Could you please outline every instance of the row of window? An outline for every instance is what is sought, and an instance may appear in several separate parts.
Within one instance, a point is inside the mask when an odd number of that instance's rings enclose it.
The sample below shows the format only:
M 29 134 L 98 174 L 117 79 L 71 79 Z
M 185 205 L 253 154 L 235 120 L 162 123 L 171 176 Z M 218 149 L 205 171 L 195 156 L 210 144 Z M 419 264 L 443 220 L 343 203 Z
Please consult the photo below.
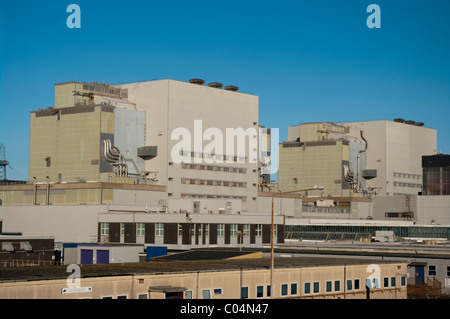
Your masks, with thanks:
M 281 296 L 285 297 L 290 296 L 299 296 L 298 283 L 283 283 L 280 288 L 281 290 Z M 320 282 L 316 281 L 317 282 L 305 282 L 303 286 L 303 295 L 314 294 L 322 294 Z M 337 280 L 333 281 L 325 281 L 325 293 L 342 292 L 341 287 L 341 280 Z M 361 286 L 361 279 L 346 279 L 346 292 L 361 290 L 367 288 Z M 271 292 L 270 285 L 267 285 L 265 290 L 263 285 L 256 286 L 256 297 L 258 298 L 271 297 Z M 393 288 L 397 286 L 396 277 L 385 277 L 383 280 L 383 288 Z M 244 299 L 249 298 L 249 287 L 241 287 L 241 298 Z M 378 279 L 375 278 L 374 282 L 372 283 L 371 288 L 381 288 L 378 282 Z M 401 286 L 406 287 L 406 276 L 401 276 Z M 365 284 L 369 285 L 369 281 Z M 264 295 L 264 290 L 267 293 Z
M 400 182 L 394 181 L 393 184 L 393 186 L 403 187 L 407 187 L 422 188 L 422 184 L 410 183 Z
M 197 236 L 200 237 L 202 236 L 204 231 L 206 237 L 209 237 L 210 225 L 208 224 L 200 224 L 196 227 L 197 224 L 191 224 L 191 236 L 195 237 L 195 233 L 197 230 Z M 145 223 L 136 223 L 136 236 L 145 236 Z M 155 223 L 155 236 L 164 236 L 164 223 Z M 105 236 L 109 235 L 109 223 L 105 222 L 102 222 L 100 227 L 101 235 Z M 235 237 L 241 235 L 238 231 L 238 224 L 230 224 L 230 236 Z M 225 224 L 217 224 L 217 237 L 225 237 Z M 242 227 L 243 227 L 242 234 L 245 237 L 249 237 L 250 233 L 250 224 L 243 224 Z M 255 237 L 262 237 L 262 224 L 255 224 Z M 125 236 L 125 223 L 121 223 L 120 228 L 120 234 Z M 182 225 L 178 223 L 178 236 L 181 237 L 182 235 Z M 277 237 L 277 227 L 274 227 L 274 236 Z
M 238 156 L 225 155 L 215 154 L 203 153 L 190 151 L 180 150 L 178 154 L 182 157 L 187 157 L 202 159 L 207 159 L 206 163 L 214 162 L 221 163 L 225 162 L 232 163 L 248 163 L 248 157 Z M 252 150 L 256 151 L 256 148 Z
M 395 172 L 393 174 L 394 177 L 406 178 L 413 179 L 420 179 L 418 180 L 422 179 L 422 175 L 415 174 L 411 174 Z
M 217 199 L 222 199 L 220 198 L 227 199 L 238 199 L 242 201 L 242 202 L 246 202 L 247 197 L 245 196 L 228 196 L 218 195 L 194 194 L 188 194 L 182 193 L 180 197 L 184 199 L 189 198 L 199 198 L 199 199 L 203 198 L 212 199 L 210 198 Z M 256 197 L 253 197 L 253 200 L 256 200 Z
M 219 171 L 217 172 L 224 171 L 222 172 L 240 173 L 245 174 L 247 170 L 248 169 L 242 168 L 238 168 L 226 166 L 222 166 L 194 164 L 190 164 L 182 163 L 182 168 L 185 169 L 205 170 L 212 171 Z
M 280 287 L 281 296 L 285 297 L 292 296 L 299 296 L 299 290 L 298 283 L 283 283 Z M 303 295 L 324 293 L 321 291 L 320 282 L 305 282 L 303 286 Z M 342 292 L 341 280 L 325 281 L 325 293 Z M 258 285 L 256 288 L 256 298 L 271 298 L 271 285 Z M 350 292 L 365 289 L 365 286 L 362 288 L 360 279 L 348 279 L 346 282 L 346 292 Z M 396 277 L 385 277 L 383 280 L 383 288 L 397 288 Z M 241 299 L 246 299 L 250 298 L 250 287 L 246 286 L 241 287 Z M 202 289 L 202 299 L 211 299 L 211 289 Z M 214 295 L 223 295 L 223 292 L 222 288 L 214 288 L 212 291 Z M 185 298 L 190 300 L 193 296 L 192 291 L 189 290 L 185 292 Z M 401 286 L 406 287 L 406 276 L 401 276 Z M 378 280 L 374 280 L 372 288 L 381 288 L 378 283 Z
M 195 179 L 191 179 L 181 178 L 181 184 L 195 185 L 210 186 L 215 186 L 234 187 L 238 187 L 243 188 L 247 187 L 247 183 L 245 182 L 239 182 L 225 181 L 213 180 Z

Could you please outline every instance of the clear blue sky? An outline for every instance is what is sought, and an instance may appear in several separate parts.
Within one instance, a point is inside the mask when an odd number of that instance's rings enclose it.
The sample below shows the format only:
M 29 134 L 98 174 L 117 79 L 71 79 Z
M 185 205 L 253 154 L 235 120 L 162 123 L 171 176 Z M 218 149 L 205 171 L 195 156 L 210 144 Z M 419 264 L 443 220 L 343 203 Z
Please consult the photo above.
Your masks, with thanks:
M 101 81 L 113 84 L 168 78 L 185 81 L 195 77 L 239 86 L 240 91 L 260 96 L 260 124 L 280 130 L 280 139 L 286 139 L 288 126 L 311 121 L 330 121 L 339 122 L 393 119 L 399 117 L 422 122 L 438 131 L 438 150 L 448 154 L 450 148 L 450 0 L 389 1 L 376 0 L 232 1 L 203 1 L 104 0 L 10 1 L 0 0 L 0 142 L 5 144 L 7 157 L 14 170 L 7 168 L 8 179 L 27 179 L 28 172 L 29 111 L 54 104 L 54 83 L 69 81 Z M 73 2 L 81 7 L 81 29 L 68 29 L 66 7 Z M 373 2 L 381 7 L 381 29 L 368 29 L 366 7 Z

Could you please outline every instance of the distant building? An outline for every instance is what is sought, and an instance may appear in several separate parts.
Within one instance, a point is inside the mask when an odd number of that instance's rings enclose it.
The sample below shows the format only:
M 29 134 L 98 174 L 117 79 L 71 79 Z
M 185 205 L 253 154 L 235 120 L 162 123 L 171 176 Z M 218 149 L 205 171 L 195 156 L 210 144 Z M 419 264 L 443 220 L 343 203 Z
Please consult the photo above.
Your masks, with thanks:
M 362 141 L 361 132 L 363 132 L 363 136 L 367 143 L 366 158 L 366 168 L 376 170 L 377 174 L 376 177 L 366 181 L 366 188 L 379 195 L 406 195 L 410 194 L 415 195 L 422 191 L 423 172 L 422 171 L 422 156 L 436 153 L 437 145 L 437 133 L 436 129 L 425 127 L 424 123 L 400 119 L 396 119 L 392 121 L 385 120 L 360 122 L 342 123 L 350 128 L 349 134 L 356 138 L 358 141 Z
M 319 122 L 317 123 L 303 123 L 298 126 L 289 127 L 288 141 L 280 144 L 279 153 L 279 164 L 278 183 L 279 189 L 283 192 L 299 189 L 309 189 L 316 185 L 322 185 L 324 189 L 319 191 L 315 190 L 305 191 L 308 195 L 319 195 L 348 197 L 353 196 L 361 196 L 364 188 L 364 180 L 359 176 L 366 166 L 364 141 L 357 141 L 348 135 L 350 127 L 329 122 Z
M 423 195 L 450 195 L 450 155 L 438 154 L 437 155 L 425 156 L 422 157 L 423 179 Z

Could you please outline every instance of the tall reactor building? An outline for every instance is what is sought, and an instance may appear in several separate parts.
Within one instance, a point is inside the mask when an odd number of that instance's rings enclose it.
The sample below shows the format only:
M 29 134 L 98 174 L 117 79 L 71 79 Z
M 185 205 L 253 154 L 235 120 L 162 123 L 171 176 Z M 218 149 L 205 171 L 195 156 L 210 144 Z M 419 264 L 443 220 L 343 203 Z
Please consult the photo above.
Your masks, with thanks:
M 135 184 L 157 184 L 166 186 L 168 199 L 220 199 L 229 200 L 223 209 L 228 210 L 238 201 L 242 206 L 238 210 L 244 212 L 256 212 L 259 180 L 261 175 L 259 169 L 258 140 L 260 129 L 258 122 L 258 96 L 239 92 L 236 86 L 224 86 L 216 81 L 205 85 L 203 80 L 195 79 L 186 82 L 171 80 L 160 80 L 111 86 L 105 83 L 68 82 L 55 84 L 55 107 L 32 111 L 30 119 L 30 146 L 29 181 L 74 182 L 109 182 Z

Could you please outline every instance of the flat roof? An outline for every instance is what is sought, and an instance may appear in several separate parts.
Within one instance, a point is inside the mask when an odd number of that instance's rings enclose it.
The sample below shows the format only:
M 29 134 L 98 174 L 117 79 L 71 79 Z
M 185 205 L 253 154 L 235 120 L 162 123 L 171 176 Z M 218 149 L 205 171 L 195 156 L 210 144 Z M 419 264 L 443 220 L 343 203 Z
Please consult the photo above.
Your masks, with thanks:
M 82 265 L 81 270 L 81 278 L 120 276 L 135 275 L 146 275 L 172 273 L 211 272 L 246 270 L 270 269 L 270 258 L 263 258 L 259 259 L 239 259 L 217 260 L 175 261 L 154 261 L 146 263 L 108 264 Z M 0 273 L 0 282 L 21 281 L 33 281 L 57 279 L 67 279 L 67 265 L 62 266 L 26 267 L 4 268 Z M 295 257 L 285 258 L 282 257 L 274 259 L 274 268 L 303 268 L 329 266 L 358 265 L 363 265 L 372 264 L 374 260 L 364 259 L 313 257 Z M 405 263 L 401 261 L 385 261 L 376 261 L 381 264 Z

